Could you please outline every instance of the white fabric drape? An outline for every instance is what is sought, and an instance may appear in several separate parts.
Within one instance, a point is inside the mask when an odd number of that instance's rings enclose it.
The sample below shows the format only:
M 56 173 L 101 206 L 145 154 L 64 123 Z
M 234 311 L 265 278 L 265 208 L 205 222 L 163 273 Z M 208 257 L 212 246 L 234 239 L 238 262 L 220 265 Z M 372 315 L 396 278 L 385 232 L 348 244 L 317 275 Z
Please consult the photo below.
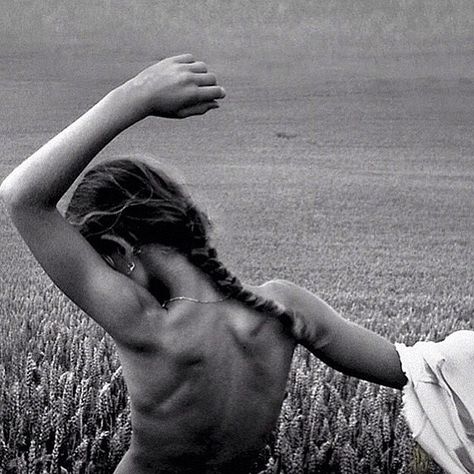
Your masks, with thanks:
M 395 344 L 403 369 L 408 381 L 403 390 L 403 411 L 414 438 L 427 453 L 444 469 L 451 474 L 458 474 L 474 473 L 474 331 L 456 331 L 440 342 L 419 342 L 409 347 L 403 344 Z

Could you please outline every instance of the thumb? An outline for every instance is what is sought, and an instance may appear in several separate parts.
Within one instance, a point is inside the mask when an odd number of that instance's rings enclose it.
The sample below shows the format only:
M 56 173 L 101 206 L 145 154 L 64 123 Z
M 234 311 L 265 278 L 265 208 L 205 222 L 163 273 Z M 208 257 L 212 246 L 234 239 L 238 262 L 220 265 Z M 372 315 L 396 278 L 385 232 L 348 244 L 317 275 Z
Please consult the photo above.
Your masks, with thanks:
M 178 111 L 177 116 L 179 118 L 184 118 L 189 117 L 195 115 L 200 115 L 204 114 L 208 111 L 214 109 L 219 108 L 219 104 L 215 101 L 210 101 L 201 103 L 186 107 Z

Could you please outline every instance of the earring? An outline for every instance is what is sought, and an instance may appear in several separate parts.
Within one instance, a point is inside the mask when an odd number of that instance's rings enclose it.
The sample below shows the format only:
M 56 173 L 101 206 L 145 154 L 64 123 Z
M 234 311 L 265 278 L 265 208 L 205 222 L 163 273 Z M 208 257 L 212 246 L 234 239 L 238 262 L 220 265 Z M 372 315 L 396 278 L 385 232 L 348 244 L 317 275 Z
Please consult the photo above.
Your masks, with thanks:
M 136 265 L 135 266 L 135 262 L 132 262 L 128 264 L 128 268 L 127 275 L 131 275 L 134 270 Z

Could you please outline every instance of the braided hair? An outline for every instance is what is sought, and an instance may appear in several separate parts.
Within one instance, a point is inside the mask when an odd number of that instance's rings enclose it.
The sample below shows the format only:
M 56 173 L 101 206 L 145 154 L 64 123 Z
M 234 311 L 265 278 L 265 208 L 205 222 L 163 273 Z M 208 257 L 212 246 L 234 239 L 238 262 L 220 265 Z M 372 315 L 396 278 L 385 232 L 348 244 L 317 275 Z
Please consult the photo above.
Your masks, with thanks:
M 208 216 L 199 209 L 181 186 L 162 171 L 139 160 L 119 159 L 100 164 L 88 171 L 75 190 L 67 208 L 66 217 L 96 249 L 100 253 L 105 241 L 100 237 L 106 233 L 121 237 L 135 247 L 149 243 L 157 243 L 177 251 L 188 258 L 190 262 L 210 277 L 219 291 L 257 311 L 276 318 L 296 337 L 295 315 L 286 310 L 281 304 L 257 294 L 245 288 L 237 277 L 218 259 L 216 250 L 209 243 L 209 233 L 211 225 Z

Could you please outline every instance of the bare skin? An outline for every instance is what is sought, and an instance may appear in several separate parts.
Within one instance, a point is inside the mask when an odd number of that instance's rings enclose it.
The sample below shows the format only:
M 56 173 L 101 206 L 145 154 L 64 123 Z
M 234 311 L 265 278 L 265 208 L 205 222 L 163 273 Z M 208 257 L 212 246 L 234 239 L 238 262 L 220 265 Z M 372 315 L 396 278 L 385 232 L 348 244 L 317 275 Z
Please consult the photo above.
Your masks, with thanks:
M 133 437 L 130 449 L 118 467 L 116 473 L 196 472 L 244 472 L 264 444 L 279 415 L 295 343 L 283 330 L 278 321 L 248 309 L 234 299 L 209 305 L 183 301 L 172 303 L 168 312 L 159 307 L 141 321 L 136 333 L 124 343 L 117 343 L 125 378 L 131 399 Z M 268 284 L 254 290 L 269 296 L 277 297 L 276 284 Z M 208 296 L 210 292 L 203 292 L 203 300 Z
M 180 118 L 203 114 L 218 107 L 217 101 L 226 95 L 205 64 L 186 54 L 160 61 L 113 91 L 14 170 L 1 185 L 0 192 L 15 225 L 37 260 L 61 290 L 111 335 L 116 342 L 131 400 L 133 435 L 131 447 L 117 468 L 117 473 L 245 472 L 276 421 L 284 398 L 286 381 L 296 340 L 271 316 L 259 314 L 234 300 L 218 301 L 223 297 L 206 276 L 178 253 L 166 251 L 154 244 L 145 245 L 138 256 L 126 241 L 118 241 L 120 251 L 112 255 L 113 269 L 63 217 L 55 207 L 59 200 L 98 152 L 124 130 L 148 116 Z M 297 311 L 298 341 L 330 365 L 348 374 L 401 389 L 406 381 L 394 346 L 383 338 L 344 319 L 315 295 L 288 282 L 274 281 L 252 290 Z M 162 307 L 163 297 L 157 288 L 166 288 L 168 297 L 183 296 L 216 303 L 202 304 L 183 301 L 171 303 L 167 311 Z M 132 262 L 136 265 L 132 273 L 127 270 Z

